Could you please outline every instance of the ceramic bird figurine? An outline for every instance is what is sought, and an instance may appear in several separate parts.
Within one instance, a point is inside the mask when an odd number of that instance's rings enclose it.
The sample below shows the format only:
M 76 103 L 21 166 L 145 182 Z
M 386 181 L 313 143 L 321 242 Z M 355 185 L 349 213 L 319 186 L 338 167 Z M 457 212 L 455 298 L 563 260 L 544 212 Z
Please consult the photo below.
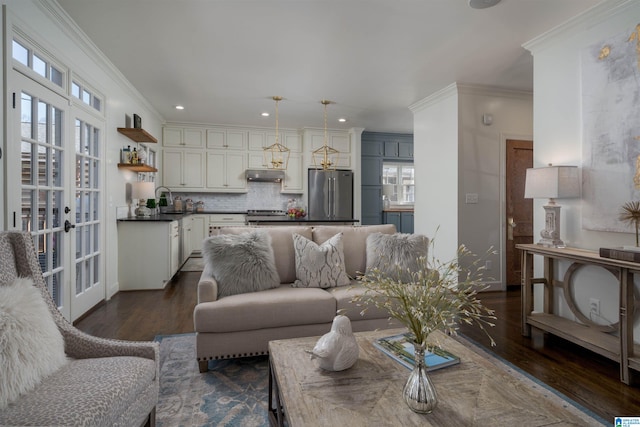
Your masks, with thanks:
M 334 319 L 332 324 L 331 331 L 324 335 L 319 339 L 311 353 L 312 359 L 316 359 L 319 367 L 326 370 L 333 371 L 341 371 L 349 368 L 357 361 L 359 354 L 359 348 L 352 330 L 350 320 L 347 316 L 337 315 Z

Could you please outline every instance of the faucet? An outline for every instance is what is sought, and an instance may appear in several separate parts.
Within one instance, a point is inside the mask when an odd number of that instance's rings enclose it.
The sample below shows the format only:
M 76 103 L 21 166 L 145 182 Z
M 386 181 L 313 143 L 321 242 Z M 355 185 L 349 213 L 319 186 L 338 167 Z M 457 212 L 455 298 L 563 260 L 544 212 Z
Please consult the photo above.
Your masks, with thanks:
M 157 187 L 155 191 L 156 191 L 155 195 L 157 196 L 157 194 L 158 190 L 162 189 L 166 189 L 167 190 L 169 194 L 169 198 L 168 202 L 172 207 L 173 203 L 173 200 L 171 191 L 168 187 L 164 186 L 161 186 Z

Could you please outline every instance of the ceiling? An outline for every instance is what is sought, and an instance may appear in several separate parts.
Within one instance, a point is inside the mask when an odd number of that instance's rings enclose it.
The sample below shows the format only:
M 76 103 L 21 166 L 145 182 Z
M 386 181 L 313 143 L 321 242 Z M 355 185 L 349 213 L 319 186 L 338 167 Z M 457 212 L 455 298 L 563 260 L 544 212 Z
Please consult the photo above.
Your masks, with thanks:
M 532 90 L 533 60 L 523 44 L 597 4 L 601 0 L 503 0 L 494 7 L 474 10 L 464 0 L 57 0 L 64 9 L 112 62 L 167 121 L 196 123 L 259 126 L 274 126 L 275 95 L 285 97 L 279 105 L 279 125 L 283 128 L 324 127 L 322 99 L 334 101 L 327 109 L 328 127 L 336 129 L 359 127 L 378 132 L 413 132 L 413 116 L 408 106 L 455 82 L 496 86 L 511 89 Z M 271 111 L 271 117 L 261 117 L 263 111 Z M 348 119 L 343 124 L 336 121 L 340 116 Z M 184 110 L 175 110 L 177 104 L 184 105 Z

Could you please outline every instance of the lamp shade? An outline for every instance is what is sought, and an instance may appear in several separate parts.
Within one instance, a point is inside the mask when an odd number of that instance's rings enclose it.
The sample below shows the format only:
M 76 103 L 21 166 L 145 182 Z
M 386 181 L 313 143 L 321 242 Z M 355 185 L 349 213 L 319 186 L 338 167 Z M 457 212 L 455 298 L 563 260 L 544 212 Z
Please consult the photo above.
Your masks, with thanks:
M 155 184 L 152 182 L 132 182 L 132 199 L 155 199 Z
M 393 196 L 394 192 L 394 185 L 392 184 L 383 184 L 383 190 L 382 188 L 383 193 L 383 197 L 384 196 L 388 197 Z
M 575 166 L 550 166 L 539 168 L 529 168 L 526 170 L 525 191 L 524 198 L 548 198 L 552 199 L 561 198 L 572 198 L 579 197 L 580 193 L 580 185 L 578 177 L 578 168 Z

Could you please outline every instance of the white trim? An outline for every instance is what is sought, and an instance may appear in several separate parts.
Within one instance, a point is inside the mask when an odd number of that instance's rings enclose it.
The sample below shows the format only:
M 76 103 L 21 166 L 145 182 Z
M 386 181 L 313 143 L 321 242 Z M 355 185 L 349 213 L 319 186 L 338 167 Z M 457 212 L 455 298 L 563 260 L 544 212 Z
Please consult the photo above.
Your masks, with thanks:
M 415 114 L 430 106 L 439 102 L 447 98 L 453 97 L 458 95 L 458 84 L 455 82 L 430 95 L 425 98 L 410 105 L 408 108 Z

